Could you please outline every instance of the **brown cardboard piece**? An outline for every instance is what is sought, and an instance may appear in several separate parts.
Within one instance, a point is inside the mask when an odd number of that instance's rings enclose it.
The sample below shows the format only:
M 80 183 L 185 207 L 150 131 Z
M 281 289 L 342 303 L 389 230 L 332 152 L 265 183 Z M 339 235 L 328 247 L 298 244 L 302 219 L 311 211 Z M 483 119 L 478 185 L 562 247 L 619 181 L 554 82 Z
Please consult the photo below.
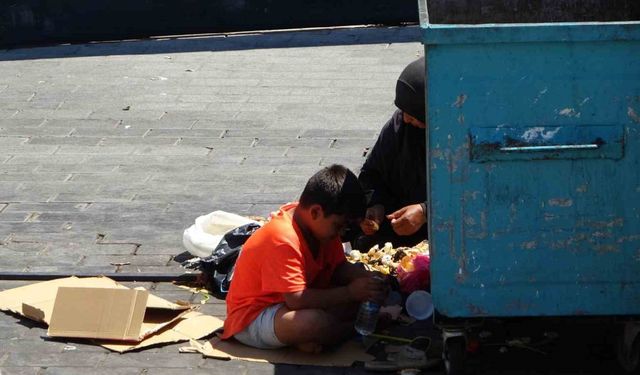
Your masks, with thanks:
M 13 312 L 31 319 L 49 324 L 58 287 L 70 286 L 112 288 L 127 288 L 110 279 L 102 277 L 81 279 L 76 277 L 70 277 L 32 284 L 0 292 L 0 310 Z
M 175 304 L 138 289 L 130 289 L 106 277 L 85 278 L 69 277 L 29 285 L 0 292 L 0 310 L 9 311 L 49 325 L 52 335 L 59 335 L 92 338 L 98 337 L 123 338 L 138 337 L 130 341 L 99 340 L 98 344 L 108 349 L 120 352 L 137 349 L 157 344 L 201 338 L 210 334 L 223 325 L 221 320 L 191 310 L 190 306 Z M 84 309 L 91 304 L 103 304 L 93 310 L 93 314 L 113 313 L 107 306 L 122 308 L 119 316 L 127 318 L 112 320 L 106 319 L 107 324 L 94 317 L 87 319 L 70 308 L 78 303 L 84 307 L 82 312 L 87 313 L 92 309 Z M 61 300 L 55 301 L 59 290 L 62 290 Z M 144 296 L 147 296 L 145 309 L 141 308 Z M 141 322 L 141 310 L 144 317 Z M 95 292 L 95 298 L 90 295 Z M 109 302 L 100 299 L 107 298 Z M 79 325 L 74 327 L 73 322 Z
M 136 350 L 159 344 L 185 341 L 202 338 L 223 327 L 223 322 L 221 319 L 195 311 L 189 311 L 177 322 L 166 327 L 162 331 L 148 337 L 139 343 L 133 342 L 101 341 L 97 341 L 98 344 L 110 350 L 122 353 L 127 351 Z
M 344 367 L 349 367 L 356 361 L 360 361 L 365 362 L 373 360 L 374 356 L 367 354 L 362 344 L 354 340 L 350 340 L 337 347 L 332 350 L 319 353 L 306 353 L 290 347 L 272 350 L 266 350 L 250 347 L 242 344 L 234 340 L 222 340 L 216 337 L 206 343 L 202 344 L 194 340 L 190 340 L 190 346 L 179 349 L 182 352 L 198 352 L 207 357 L 224 360 L 235 359 L 257 362 L 266 362 L 282 364 L 308 365 L 319 366 Z
M 108 339 L 134 341 L 140 341 L 153 332 L 142 329 L 149 292 L 145 290 L 132 289 L 69 287 L 59 287 L 55 300 L 48 331 L 48 335 L 52 337 L 68 337 Z

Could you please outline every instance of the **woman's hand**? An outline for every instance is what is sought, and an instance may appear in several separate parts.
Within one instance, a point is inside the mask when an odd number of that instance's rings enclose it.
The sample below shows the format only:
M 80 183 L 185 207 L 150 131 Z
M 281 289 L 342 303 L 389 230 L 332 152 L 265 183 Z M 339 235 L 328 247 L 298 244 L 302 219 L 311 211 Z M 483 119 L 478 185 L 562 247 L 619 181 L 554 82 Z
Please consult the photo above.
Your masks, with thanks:
M 394 212 L 387 216 L 395 233 L 399 235 L 405 235 L 403 236 L 411 235 L 417 232 L 426 221 L 426 214 L 423 205 L 419 204 L 415 204 L 406 206 Z

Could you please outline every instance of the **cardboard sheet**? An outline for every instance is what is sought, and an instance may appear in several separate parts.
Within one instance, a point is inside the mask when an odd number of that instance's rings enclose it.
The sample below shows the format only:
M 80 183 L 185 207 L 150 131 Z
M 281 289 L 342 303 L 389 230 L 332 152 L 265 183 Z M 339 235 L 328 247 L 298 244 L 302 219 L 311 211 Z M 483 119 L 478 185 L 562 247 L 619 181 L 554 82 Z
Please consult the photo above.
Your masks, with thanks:
M 374 356 L 367 354 L 362 344 L 354 340 L 348 341 L 330 351 L 315 354 L 302 352 L 294 348 L 286 348 L 274 350 L 266 350 L 258 349 L 246 346 L 234 340 L 221 340 L 217 337 L 203 344 L 195 341 L 190 341 L 190 347 L 185 348 L 181 348 L 181 352 L 198 352 L 207 357 L 224 360 L 235 359 L 257 362 L 266 362 L 282 364 L 308 365 L 319 366 L 344 367 L 350 367 L 354 362 L 359 361 L 365 362 L 373 360 Z
M 30 319 L 43 322 L 49 324 L 58 287 L 92 287 L 129 289 L 106 277 L 85 278 L 70 277 L 37 283 L 0 292 L 0 310 L 12 312 L 26 317 Z
M 48 331 L 48 336 L 55 337 L 102 338 L 107 339 L 140 341 L 150 333 L 142 330 L 142 326 L 149 292 L 145 290 L 109 288 L 93 288 L 59 287 L 56 297 Z
M 106 277 L 95 277 L 85 278 L 69 277 L 37 283 L 0 292 L 0 310 L 13 312 L 31 319 L 49 324 L 57 291 L 59 287 L 78 287 L 109 288 L 130 289 Z M 156 296 L 150 294 L 147 301 L 147 308 L 154 308 L 174 310 L 188 310 L 189 306 L 172 303 Z
M 138 343 L 133 342 L 97 341 L 98 344 L 110 350 L 122 353 L 128 351 L 137 350 L 159 344 L 185 341 L 202 338 L 211 334 L 224 325 L 221 319 L 195 311 L 189 311 L 178 321 L 166 327 L 156 334 L 150 336 L 144 340 Z
M 132 309 L 137 311 L 120 315 L 132 320 L 125 322 L 121 320 L 112 321 L 119 333 L 125 333 L 121 338 L 135 337 L 134 331 L 139 331 L 138 339 L 129 341 L 107 341 L 103 340 L 98 343 L 108 349 L 120 352 L 138 349 L 159 344 L 201 338 L 211 334 L 223 324 L 220 319 L 202 314 L 191 310 L 191 306 L 173 303 L 148 293 L 132 290 L 106 277 L 86 278 L 69 277 L 29 285 L 0 292 L 0 310 L 9 311 L 46 324 L 50 325 L 59 288 L 72 291 L 71 295 L 62 293 L 63 302 L 61 308 L 62 320 L 54 319 L 55 324 L 61 323 L 63 328 L 59 333 L 65 336 L 75 336 L 68 331 L 77 330 L 77 326 L 73 327 L 74 319 L 82 317 L 74 316 L 75 311 L 65 304 L 70 301 L 90 303 L 88 297 L 82 297 L 84 289 L 94 289 L 95 295 L 109 294 L 116 290 L 122 292 L 115 292 L 121 299 L 123 295 L 127 305 L 125 309 Z M 75 322 L 85 324 L 82 328 L 83 334 L 75 337 L 94 338 L 100 336 L 105 336 L 98 333 L 105 327 L 98 324 L 98 330 L 91 334 L 85 332 L 97 329 L 94 323 L 100 319 L 86 319 Z M 144 294 L 148 294 L 143 320 L 140 324 L 140 298 Z M 118 337 L 111 332 L 107 337 Z M 104 312 L 103 308 L 92 310 Z M 105 291 L 95 289 L 105 288 Z M 54 326 L 54 331 L 58 328 Z

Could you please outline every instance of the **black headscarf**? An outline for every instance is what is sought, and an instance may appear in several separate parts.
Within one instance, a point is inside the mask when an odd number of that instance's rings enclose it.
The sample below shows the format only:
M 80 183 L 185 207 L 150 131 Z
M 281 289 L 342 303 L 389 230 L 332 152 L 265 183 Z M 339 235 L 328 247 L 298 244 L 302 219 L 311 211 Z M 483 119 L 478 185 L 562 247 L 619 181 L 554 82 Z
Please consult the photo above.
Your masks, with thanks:
M 396 90 L 395 105 L 400 109 L 408 114 L 425 123 L 425 76 L 426 72 L 425 67 L 425 58 L 421 57 L 408 65 L 402 72 L 397 81 Z

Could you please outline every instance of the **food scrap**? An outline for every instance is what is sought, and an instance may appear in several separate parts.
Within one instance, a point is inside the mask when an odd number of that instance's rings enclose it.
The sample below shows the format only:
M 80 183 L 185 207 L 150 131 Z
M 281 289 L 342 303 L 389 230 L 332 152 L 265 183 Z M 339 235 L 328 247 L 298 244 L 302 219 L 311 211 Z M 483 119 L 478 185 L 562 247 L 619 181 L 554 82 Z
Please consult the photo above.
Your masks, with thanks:
M 368 252 L 361 252 L 358 250 L 351 250 L 347 255 L 347 260 L 353 263 L 360 262 L 364 264 L 367 269 L 377 271 L 387 275 L 396 275 L 398 266 L 409 267 L 413 258 L 419 254 L 428 254 L 429 248 L 427 241 L 423 241 L 412 247 L 402 247 L 394 248 L 392 243 L 388 242 L 381 248 L 377 245 L 373 246 Z

